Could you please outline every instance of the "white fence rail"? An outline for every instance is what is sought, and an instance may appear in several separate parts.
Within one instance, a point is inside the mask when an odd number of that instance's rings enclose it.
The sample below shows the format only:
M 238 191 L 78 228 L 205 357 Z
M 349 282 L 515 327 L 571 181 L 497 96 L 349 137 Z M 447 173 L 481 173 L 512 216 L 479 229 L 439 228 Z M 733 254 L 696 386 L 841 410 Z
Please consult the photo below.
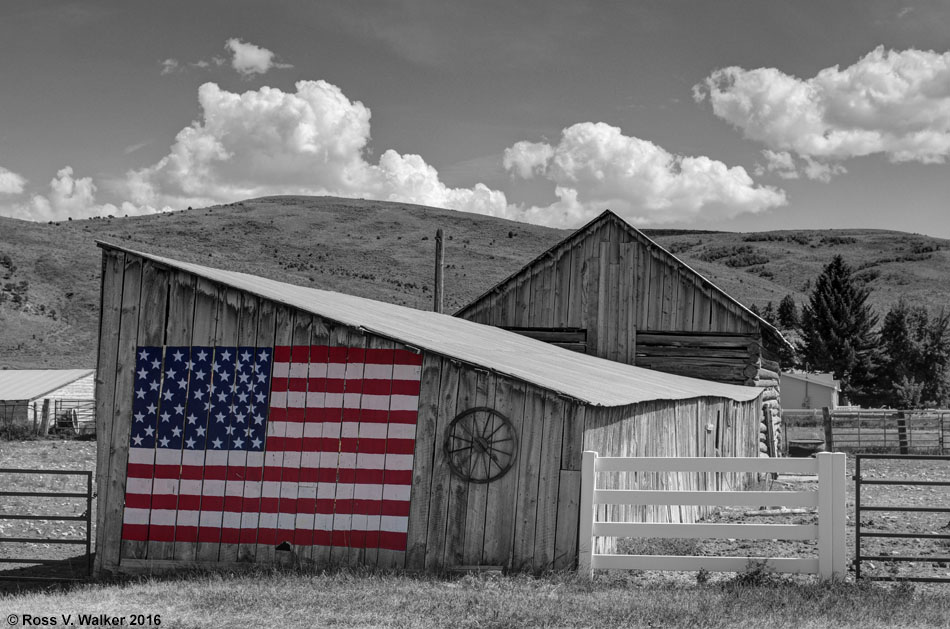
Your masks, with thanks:
M 599 457 L 596 452 L 586 451 L 583 457 L 579 551 L 579 571 L 591 575 L 596 570 L 731 571 L 740 572 L 746 569 L 750 561 L 764 562 L 767 568 L 779 572 L 817 574 L 824 578 L 843 577 L 846 570 L 846 483 L 846 455 L 842 453 L 819 453 L 815 459 L 747 458 L 639 458 Z M 598 537 L 620 537 L 818 540 L 818 558 L 780 557 L 729 557 L 593 554 L 593 538 Z M 647 505 L 767 506 L 777 505 L 818 508 L 818 525 L 744 524 L 601 522 L 595 520 L 597 505 Z M 818 489 L 799 491 L 708 491 L 612 490 L 598 489 L 596 481 L 598 472 L 634 472 L 757 473 L 818 474 Z

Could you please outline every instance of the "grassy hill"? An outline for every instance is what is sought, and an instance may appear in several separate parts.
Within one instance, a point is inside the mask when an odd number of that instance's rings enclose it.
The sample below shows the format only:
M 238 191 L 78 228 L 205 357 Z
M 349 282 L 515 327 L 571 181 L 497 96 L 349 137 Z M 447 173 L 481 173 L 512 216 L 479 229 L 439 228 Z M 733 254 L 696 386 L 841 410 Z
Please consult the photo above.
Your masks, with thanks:
M 95 366 L 100 258 L 96 239 L 200 264 L 243 271 L 291 283 L 350 293 L 419 308 L 431 308 L 432 265 L 435 229 L 442 226 L 446 233 L 446 309 L 454 311 L 564 237 L 569 232 L 477 215 L 406 204 L 320 197 L 271 197 L 214 207 L 160 215 L 38 224 L 0 217 L 0 368 Z M 950 303 L 950 241 L 906 233 L 868 230 L 782 231 L 750 234 L 664 230 L 646 232 L 745 304 L 777 302 L 789 292 L 802 301 L 819 271 L 835 253 L 841 253 L 871 289 L 873 303 L 881 310 L 902 295 L 911 302 L 938 308 Z

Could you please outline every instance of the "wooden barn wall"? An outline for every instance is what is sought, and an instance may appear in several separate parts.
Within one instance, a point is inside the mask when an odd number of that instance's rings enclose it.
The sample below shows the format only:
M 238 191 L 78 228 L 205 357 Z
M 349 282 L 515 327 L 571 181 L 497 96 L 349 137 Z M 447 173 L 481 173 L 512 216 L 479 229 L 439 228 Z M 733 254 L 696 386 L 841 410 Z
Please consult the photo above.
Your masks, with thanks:
M 648 457 L 754 457 L 759 455 L 760 398 L 741 403 L 721 398 L 698 398 L 682 401 L 653 401 L 631 406 L 614 408 L 588 408 L 583 441 L 584 449 L 595 451 L 602 456 Z M 750 481 L 751 475 L 732 473 L 636 473 L 611 472 L 599 474 L 598 487 L 608 489 L 687 490 L 695 491 L 740 489 Z M 690 523 L 696 521 L 708 513 L 709 507 L 656 505 L 604 505 L 596 515 L 597 521 L 620 521 Z M 609 538 L 599 538 L 595 552 L 612 552 L 616 540 Z
M 580 473 L 587 406 L 524 383 L 425 352 L 422 358 L 405 551 L 316 543 L 313 537 L 287 536 L 291 552 L 277 552 L 274 545 L 283 539 L 258 538 L 234 541 L 199 536 L 198 540 L 148 541 L 123 540 L 123 530 L 137 346 L 339 346 L 400 349 L 398 344 L 344 327 L 331 325 L 317 317 L 109 248 L 103 252 L 101 328 L 96 386 L 98 452 L 97 573 L 240 562 L 274 562 L 358 564 L 388 568 L 428 569 L 470 565 L 501 566 L 516 570 L 537 571 L 574 566 L 576 559 Z M 520 450 L 512 470 L 489 484 L 464 482 L 450 472 L 442 445 L 446 428 L 457 414 L 476 405 L 492 408 L 509 419 L 519 438 Z M 227 480 L 224 494 L 234 495 Z M 261 509 L 260 527 L 267 517 Z
M 533 336 L 540 330 L 554 328 L 572 336 L 582 329 L 586 337 L 583 349 L 590 354 L 630 364 L 640 364 L 644 358 L 662 359 L 663 355 L 652 356 L 647 347 L 641 348 L 640 335 L 676 332 L 702 333 L 705 338 L 714 338 L 718 333 L 756 338 L 760 336 L 759 323 L 754 317 L 688 270 L 670 254 L 624 227 L 614 218 L 590 226 L 584 234 L 569 239 L 457 314 L 469 320 L 505 328 L 527 328 L 526 333 Z M 695 358 L 701 359 L 706 348 L 701 340 L 697 342 Z M 732 381 L 732 375 L 726 368 L 720 381 Z M 576 344 L 573 336 L 565 343 Z

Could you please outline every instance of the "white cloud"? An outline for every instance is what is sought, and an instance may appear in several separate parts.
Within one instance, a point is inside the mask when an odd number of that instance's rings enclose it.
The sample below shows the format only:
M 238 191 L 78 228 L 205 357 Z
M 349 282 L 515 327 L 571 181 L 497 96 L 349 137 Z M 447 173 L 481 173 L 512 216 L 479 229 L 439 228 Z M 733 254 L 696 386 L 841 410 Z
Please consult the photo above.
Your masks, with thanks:
M 247 42 L 243 42 L 237 38 L 232 38 L 227 40 L 225 47 L 231 51 L 232 55 L 231 63 L 233 68 L 242 75 L 249 76 L 253 74 L 264 74 L 274 67 L 283 68 L 289 68 L 294 66 L 287 64 L 274 62 L 275 53 L 267 49 Z
M 797 160 L 789 151 L 774 151 L 766 149 L 762 151 L 766 164 L 756 164 L 754 172 L 758 177 L 768 173 L 774 174 L 784 179 L 797 179 L 803 176 L 809 179 L 827 183 L 834 176 L 848 172 L 846 168 L 838 163 L 830 163 L 817 160 L 806 155 Z
M 26 181 L 23 177 L 18 174 L 4 168 L 0 166 L 0 194 L 22 194 Z
M 121 210 L 111 203 L 99 204 L 96 199 L 97 187 L 90 177 L 75 178 L 72 167 L 67 166 L 57 172 L 57 176 L 50 181 L 50 190 L 48 196 L 37 194 L 32 196 L 28 201 L 17 203 L 7 207 L 0 207 L 0 214 L 26 220 L 43 221 L 59 221 L 68 218 L 87 218 L 95 216 L 116 215 L 120 213 L 138 214 L 146 211 L 124 202 Z
M 179 62 L 175 59 L 171 58 L 167 58 L 161 62 L 162 67 L 161 71 L 161 75 L 166 75 L 171 74 L 179 70 Z
M 881 153 L 894 162 L 944 163 L 950 154 L 950 54 L 916 50 L 890 51 L 878 47 L 854 64 L 841 70 L 838 66 L 825 68 L 809 79 L 801 79 L 772 68 L 744 69 L 736 66 L 717 70 L 693 90 L 697 103 L 709 99 L 715 114 L 742 130 L 747 138 L 761 142 L 774 151 L 790 151 L 813 160 L 838 160 Z M 820 178 L 834 174 L 834 168 L 825 163 L 818 163 L 810 169 Z
M 701 215 L 707 218 L 728 218 L 739 214 L 760 212 L 786 203 L 785 193 L 772 187 L 756 186 L 743 167 L 731 167 L 704 156 L 694 157 L 676 156 L 649 141 L 624 135 L 619 128 L 602 123 L 583 122 L 564 129 L 559 144 L 520 142 L 505 150 L 504 166 L 513 175 L 528 179 L 537 174 L 553 183 L 558 201 L 546 207 L 522 208 L 519 212 L 524 220 L 555 225 L 575 225 L 609 208 L 635 223 L 659 223 L 688 220 Z
M 299 81 L 295 93 L 267 87 L 238 94 L 224 90 L 214 83 L 206 83 L 198 89 L 203 118 L 180 131 L 168 155 L 153 166 L 128 173 L 124 190 L 133 205 L 147 209 L 177 209 L 275 194 L 324 195 L 373 198 L 423 204 L 500 216 L 506 214 L 506 195 L 480 184 L 470 188 L 449 188 L 441 182 L 437 171 L 417 155 L 402 155 L 392 150 L 384 151 L 376 164 L 366 161 L 365 154 L 370 135 L 370 110 L 358 101 L 350 101 L 338 87 L 323 81 Z

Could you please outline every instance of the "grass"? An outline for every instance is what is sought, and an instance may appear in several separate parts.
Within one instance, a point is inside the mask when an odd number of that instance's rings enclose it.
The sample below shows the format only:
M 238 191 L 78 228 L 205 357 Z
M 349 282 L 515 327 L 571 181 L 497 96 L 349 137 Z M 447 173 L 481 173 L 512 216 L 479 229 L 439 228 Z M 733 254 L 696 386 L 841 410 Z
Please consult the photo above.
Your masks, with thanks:
M 81 220 L 42 225 L 0 216 L 0 368 L 93 367 L 98 326 L 100 254 L 94 243 L 97 239 L 190 262 L 247 272 L 295 284 L 345 292 L 418 308 L 430 308 L 434 233 L 439 226 L 446 230 L 445 306 L 452 313 L 569 234 L 565 231 L 471 214 L 397 203 L 315 197 L 269 197 L 207 208 L 151 216 Z M 950 298 L 950 248 L 947 241 L 923 236 L 872 230 L 822 230 L 756 234 L 646 230 L 653 237 L 742 303 L 762 305 L 791 293 L 801 302 L 814 279 L 834 253 L 841 253 L 849 263 L 861 269 L 872 291 L 871 301 L 880 311 L 903 295 L 911 305 L 943 306 Z M 754 253 L 755 266 L 738 267 L 735 256 L 717 257 L 719 251 Z
M 160 614 L 163 627 L 233 627 L 272 626 L 287 627 L 486 627 L 754 627 L 758 628 L 831 627 L 870 629 L 876 627 L 944 627 L 950 614 L 950 595 L 920 592 L 912 587 L 803 582 L 775 578 L 744 586 L 741 577 L 703 584 L 665 582 L 639 585 L 633 578 L 600 577 L 590 582 L 571 574 L 554 574 L 539 578 L 523 576 L 430 576 L 344 571 L 305 573 L 258 570 L 242 574 L 195 574 L 171 579 L 153 578 L 118 583 L 0 596 L 0 617 L 26 613 L 39 615 L 92 613 L 125 616 L 132 614 Z

